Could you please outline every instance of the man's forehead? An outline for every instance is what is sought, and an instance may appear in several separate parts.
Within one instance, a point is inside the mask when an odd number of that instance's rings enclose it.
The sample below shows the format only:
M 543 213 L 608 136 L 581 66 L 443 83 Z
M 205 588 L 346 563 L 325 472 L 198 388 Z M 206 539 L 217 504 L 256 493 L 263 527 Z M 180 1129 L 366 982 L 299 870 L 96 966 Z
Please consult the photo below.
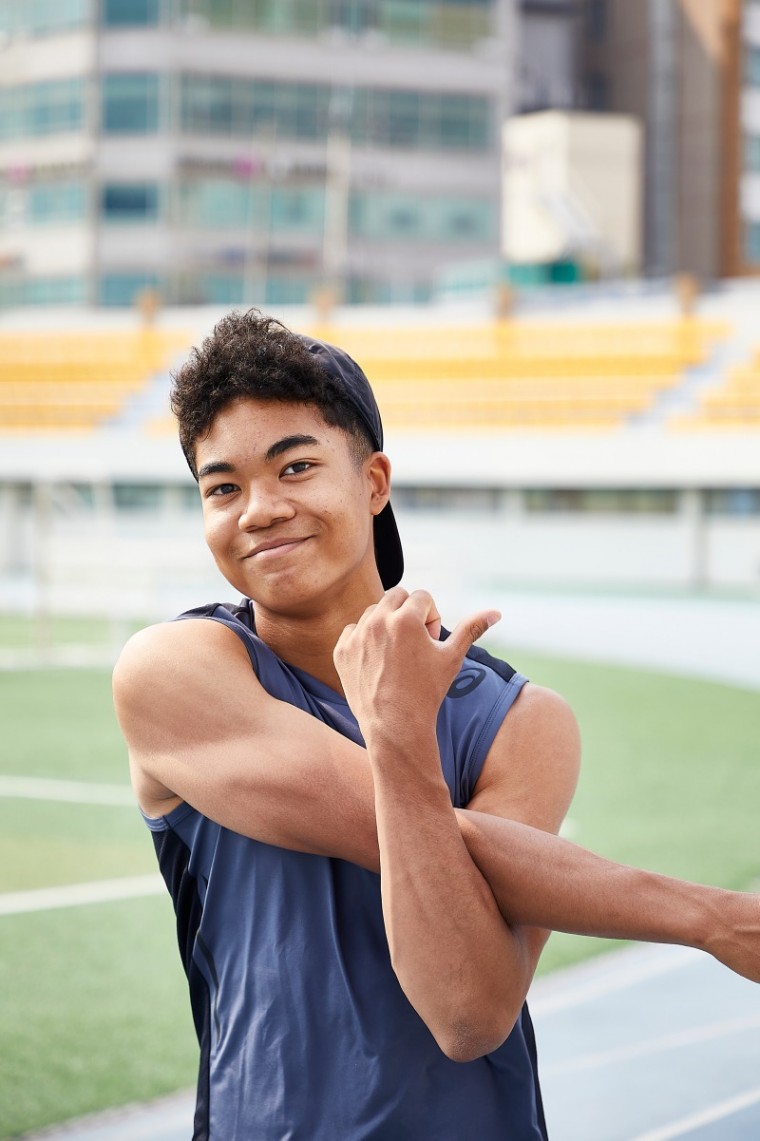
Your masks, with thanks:
M 273 458 L 292 447 L 307 446 L 335 448 L 337 440 L 344 438 L 344 433 L 326 422 L 320 409 L 313 405 L 258 400 L 246 398 L 229 404 L 216 415 L 207 433 L 198 440 L 195 451 L 196 461 L 200 468 L 212 459 L 216 462 L 232 462 L 232 456 Z

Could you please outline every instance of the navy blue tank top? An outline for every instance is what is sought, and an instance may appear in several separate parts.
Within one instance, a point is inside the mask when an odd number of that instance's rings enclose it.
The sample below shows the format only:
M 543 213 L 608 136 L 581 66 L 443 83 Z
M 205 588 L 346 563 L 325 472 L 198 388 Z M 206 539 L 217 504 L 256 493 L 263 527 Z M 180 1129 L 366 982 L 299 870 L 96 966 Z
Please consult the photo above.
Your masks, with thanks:
M 462 1065 L 448 1060 L 404 995 L 392 969 L 382 915 L 379 875 L 345 861 L 280 849 L 230 832 L 183 803 L 164 817 L 146 818 L 175 907 L 180 948 L 189 982 L 193 1015 L 201 1049 L 194 1141 L 541 1141 L 546 1135 L 536 1068 L 535 1041 L 526 1005 L 508 1040 L 492 1054 Z M 494 737 L 526 679 L 476 647 L 468 657 L 441 708 L 437 728 L 443 769 L 454 806 L 467 805 Z M 220 621 L 243 640 L 258 680 L 271 695 L 306 711 L 357 743 L 364 744 L 347 702 L 315 678 L 282 662 L 255 633 L 252 605 L 245 600 L 238 606 L 210 605 L 180 616 Z

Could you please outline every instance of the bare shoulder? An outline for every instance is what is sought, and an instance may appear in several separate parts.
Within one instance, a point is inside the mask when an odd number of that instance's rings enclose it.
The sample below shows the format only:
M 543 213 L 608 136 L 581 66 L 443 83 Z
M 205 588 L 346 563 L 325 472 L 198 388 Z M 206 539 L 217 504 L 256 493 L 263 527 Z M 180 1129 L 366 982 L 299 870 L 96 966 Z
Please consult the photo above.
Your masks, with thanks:
M 483 768 L 471 805 L 485 811 L 494 811 L 498 805 L 511 818 L 554 831 L 558 828 L 570 804 L 578 779 L 580 764 L 580 735 L 577 720 L 569 703 L 554 690 L 527 682 L 504 720 L 494 740 Z
M 130 638 L 121 651 L 114 670 L 114 685 L 127 686 L 143 677 L 146 672 L 151 672 L 159 665 L 167 666 L 187 662 L 187 654 L 219 652 L 226 655 L 234 646 L 239 646 L 241 654 L 246 655 L 239 639 L 226 627 L 218 622 L 202 618 L 167 622 L 149 626 L 139 631 Z
M 128 700 L 133 697 L 142 698 L 144 689 L 185 681 L 190 677 L 213 674 L 208 664 L 217 666 L 230 661 L 248 661 L 245 649 L 239 639 L 228 628 L 217 622 L 201 618 L 162 623 L 144 628 L 132 636 L 122 649 L 113 672 L 114 698 Z
M 147 745 L 164 727 L 176 741 L 196 732 L 200 717 L 206 722 L 238 714 L 241 703 L 262 692 L 242 642 L 231 630 L 219 623 L 205 619 L 189 619 L 150 626 L 134 635 L 123 648 L 113 672 L 113 690 L 115 710 L 129 745 Z

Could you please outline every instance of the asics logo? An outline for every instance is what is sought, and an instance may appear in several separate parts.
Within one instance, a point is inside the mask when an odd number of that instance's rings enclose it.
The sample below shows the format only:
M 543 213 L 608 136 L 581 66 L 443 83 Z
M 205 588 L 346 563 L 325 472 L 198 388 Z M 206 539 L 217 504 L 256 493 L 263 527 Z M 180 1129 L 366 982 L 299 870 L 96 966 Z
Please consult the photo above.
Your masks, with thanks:
M 486 671 L 478 667 L 464 667 L 460 672 L 448 690 L 447 696 L 454 699 L 466 697 L 476 689 L 486 677 Z

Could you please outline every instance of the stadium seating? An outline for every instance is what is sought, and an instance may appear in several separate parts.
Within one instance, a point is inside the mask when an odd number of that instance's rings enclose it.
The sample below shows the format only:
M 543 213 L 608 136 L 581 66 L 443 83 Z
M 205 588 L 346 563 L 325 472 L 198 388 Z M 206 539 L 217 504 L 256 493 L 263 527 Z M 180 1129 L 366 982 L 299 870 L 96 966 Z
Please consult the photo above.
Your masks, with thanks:
M 0 333 L 0 432 L 90 432 L 121 415 L 127 399 L 146 389 L 153 375 L 164 369 L 175 352 L 190 343 L 190 334 L 144 328 L 127 331 L 47 332 L 43 337 L 30 332 Z
M 606 430 L 616 428 L 647 412 L 661 394 L 680 384 L 686 369 L 707 359 L 714 342 L 728 333 L 725 325 L 704 319 L 673 319 L 603 322 L 509 320 L 471 326 L 391 327 L 318 326 L 312 332 L 343 347 L 359 361 L 374 385 L 386 425 L 397 431 L 495 431 L 529 429 Z M 153 376 L 166 370 L 172 355 L 188 346 L 194 338 L 186 332 L 148 327 L 129 331 L 59 332 L 45 335 L 0 333 L 0 431 L 91 431 L 106 424 L 118 423 L 130 399 L 146 390 Z M 148 419 L 146 427 L 153 435 L 175 432 L 170 416 Z
M 387 427 L 415 430 L 603 429 L 621 426 L 630 418 L 647 411 L 659 394 L 681 383 L 685 369 L 705 360 L 713 343 L 728 332 L 725 325 L 701 319 L 585 323 L 510 321 L 470 328 L 366 330 L 320 327 L 314 333 L 340 344 L 360 362 L 374 386 Z
M 692 414 L 675 418 L 671 425 L 678 430 L 735 430 L 760 429 L 760 347 L 749 363 L 733 368 L 722 381 L 702 394 L 699 408 Z

